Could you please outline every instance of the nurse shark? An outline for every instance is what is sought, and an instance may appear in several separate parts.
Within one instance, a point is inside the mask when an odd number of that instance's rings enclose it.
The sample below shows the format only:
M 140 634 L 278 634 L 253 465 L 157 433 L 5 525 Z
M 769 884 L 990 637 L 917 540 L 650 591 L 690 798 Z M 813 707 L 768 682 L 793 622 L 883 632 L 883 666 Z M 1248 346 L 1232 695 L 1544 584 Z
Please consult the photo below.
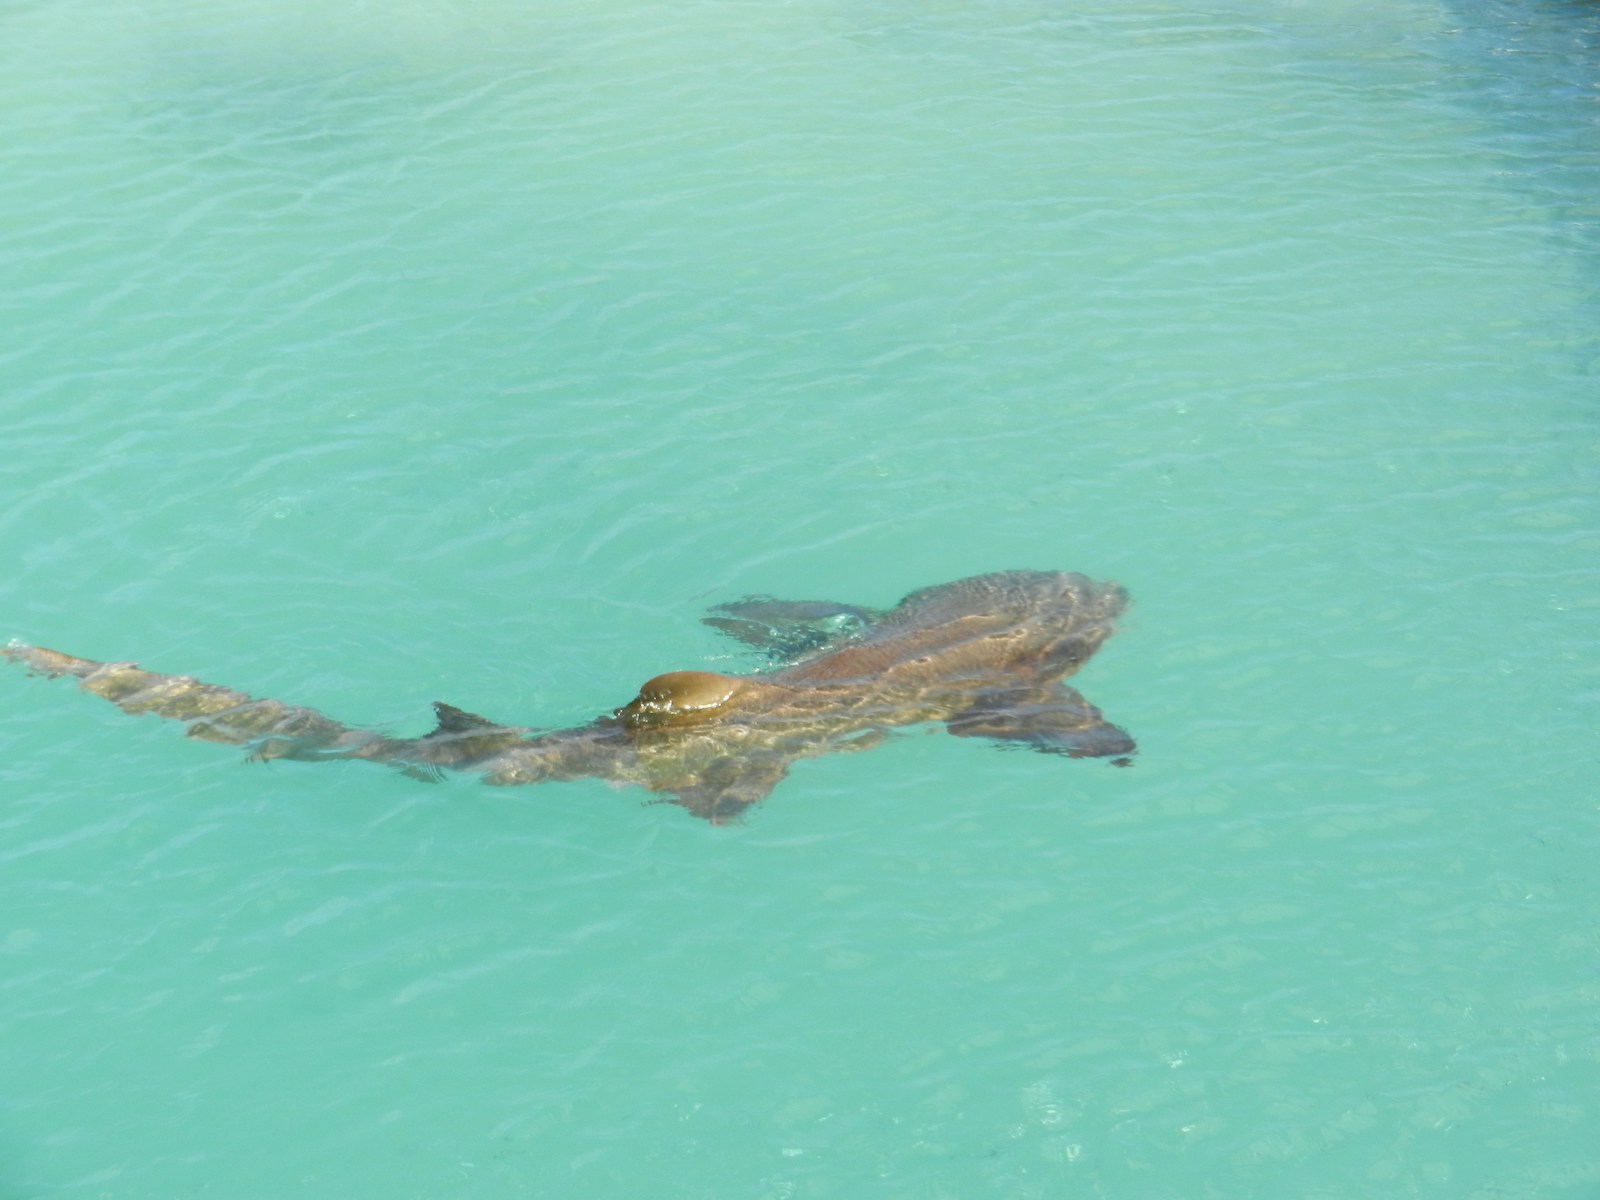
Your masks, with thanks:
M 1112 632 L 1128 601 L 1122 587 L 1074 573 L 1013 571 L 971 577 L 915 591 L 887 610 L 840 603 L 754 597 L 715 606 L 705 623 L 767 656 L 765 669 L 743 676 L 684 669 L 654 676 L 625 705 L 576 728 L 547 730 L 504 724 L 435 702 L 437 726 L 424 736 L 405 738 L 347 726 L 317 711 L 122 662 L 96 662 L 13 641 L 0 652 L 41 676 L 76 676 L 82 687 L 133 714 L 150 713 L 185 723 L 190 737 L 246 747 L 252 760 L 373 760 L 430 779 L 449 769 L 475 772 L 494 785 L 594 779 L 645 788 L 713 823 L 731 822 L 770 793 L 797 760 L 872 747 L 898 728 L 941 722 L 950 733 L 1070 757 L 1108 757 L 1126 766 L 1136 743 L 1063 680 L 1080 669 Z

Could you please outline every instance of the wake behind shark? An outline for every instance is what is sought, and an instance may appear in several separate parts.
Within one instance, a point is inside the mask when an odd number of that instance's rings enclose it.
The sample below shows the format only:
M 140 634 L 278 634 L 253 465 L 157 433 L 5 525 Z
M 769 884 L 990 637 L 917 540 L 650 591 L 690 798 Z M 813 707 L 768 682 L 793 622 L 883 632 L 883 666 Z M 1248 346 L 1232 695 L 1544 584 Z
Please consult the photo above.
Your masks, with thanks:
M 424 736 L 403 739 L 345 725 L 315 710 L 262 699 L 179 675 L 160 675 L 126 662 L 96 662 L 13 641 L 0 652 L 45 676 L 69 675 L 129 713 L 149 713 L 184 722 L 191 738 L 246 746 L 252 759 L 374 760 L 429 778 L 446 768 L 476 772 L 493 785 L 597 779 L 643 787 L 714 823 L 728 822 L 765 797 L 799 759 L 871 747 L 896 728 L 941 721 L 954 736 L 980 737 L 1070 757 L 1112 757 L 1124 766 L 1135 742 L 1062 680 L 1078 670 L 1110 635 L 1128 600 L 1120 586 L 1071 573 L 1016 571 L 972 577 L 913 592 L 887 611 L 823 601 L 785 601 L 760 597 L 718 605 L 704 623 L 768 655 L 770 669 L 749 676 L 680 670 L 653 677 L 626 705 L 576 728 L 545 731 L 501 724 L 436 702 L 437 727 Z

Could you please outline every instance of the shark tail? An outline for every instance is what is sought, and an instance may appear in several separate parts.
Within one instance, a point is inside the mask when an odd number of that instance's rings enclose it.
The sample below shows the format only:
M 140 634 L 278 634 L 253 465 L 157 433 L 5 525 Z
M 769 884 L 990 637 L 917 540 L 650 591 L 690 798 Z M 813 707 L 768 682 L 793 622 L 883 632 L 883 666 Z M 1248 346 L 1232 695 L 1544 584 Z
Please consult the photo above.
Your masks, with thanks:
M 247 747 L 249 762 L 285 758 L 312 761 L 355 758 L 385 762 L 415 778 L 437 781 L 443 768 L 470 768 L 522 741 L 529 731 L 499 724 L 443 703 L 436 704 L 437 728 L 419 738 L 390 738 L 373 731 L 351 728 L 313 709 L 253 697 L 233 689 L 205 683 L 190 676 L 154 673 L 129 662 L 99 662 L 14 640 L 0 649 L 0 654 L 42 677 L 76 677 L 84 690 L 104 698 L 130 714 L 149 714 L 183 723 L 188 736 L 201 740 Z
M 251 758 L 299 757 L 318 758 L 341 752 L 349 756 L 370 757 L 362 751 L 376 736 L 349 728 L 314 710 L 267 699 L 255 699 L 240 691 L 201 682 L 189 676 L 152 673 L 131 662 L 99 662 L 12 640 L 0 653 L 35 674 L 51 678 L 65 676 L 77 677 L 82 689 L 106 699 L 129 714 L 148 714 L 185 723 L 188 735 L 202 740 L 255 747 Z

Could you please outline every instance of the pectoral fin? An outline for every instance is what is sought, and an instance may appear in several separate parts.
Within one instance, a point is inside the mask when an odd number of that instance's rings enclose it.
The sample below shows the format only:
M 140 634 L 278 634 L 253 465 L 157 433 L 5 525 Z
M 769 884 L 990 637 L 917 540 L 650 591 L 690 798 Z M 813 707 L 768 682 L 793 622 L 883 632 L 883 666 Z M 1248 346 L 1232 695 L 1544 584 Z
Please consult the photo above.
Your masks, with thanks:
M 950 733 L 963 737 L 987 737 L 998 741 L 1023 743 L 1038 751 L 1074 757 L 1128 756 L 1137 748 L 1132 738 L 1122 729 L 1104 720 L 1099 710 L 1072 688 L 1058 684 L 1046 689 L 996 689 L 980 693 L 972 706 L 946 721 Z
M 762 652 L 775 661 L 792 661 L 856 636 L 878 615 L 871 609 L 830 601 L 786 601 L 768 597 L 749 597 L 715 606 L 703 623 Z

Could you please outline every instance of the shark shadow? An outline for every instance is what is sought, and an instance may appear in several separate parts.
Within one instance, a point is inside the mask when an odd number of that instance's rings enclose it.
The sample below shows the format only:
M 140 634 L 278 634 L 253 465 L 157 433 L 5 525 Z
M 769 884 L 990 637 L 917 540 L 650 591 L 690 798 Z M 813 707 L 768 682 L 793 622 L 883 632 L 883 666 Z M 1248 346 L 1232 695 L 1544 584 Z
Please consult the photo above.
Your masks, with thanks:
M 977 737 L 1069 757 L 1110 757 L 1125 766 L 1136 743 L 1062 680 L 1078 670 L 1110 635 L 1128 600 L 1120 586 L 1071 573 L 1013 571 L 973 577 L 912 592 L 890 609 L 755 597 L 716 606 L 704 622 L 768 657 L 767 670 L 745 676 L 686 670 L 656 675 L 628 703 L 577 728 L 543 731 L 500 723 L 436 702 L 437 726 L 424 736 L 403 739 L 344 725 L 315 710 L 259 698 L 183 676 L 155 674 L 128 662 L 96 662 L 13 641 L 0 652 L 42 676 L 77 676 L 83 688 L 134 714 L 150 713 L 185 723 L 189 737 L 247 747 L 253 760 L 374 760 L 429 779 L 448 769 L 478 772 L 489 783 L 507 785 L 595 778 L 643 787 L 712 822 L 728 822 L 767 796 L 796 760 L 871 747 L 896 728 L 938 722 L 958 737 Z

